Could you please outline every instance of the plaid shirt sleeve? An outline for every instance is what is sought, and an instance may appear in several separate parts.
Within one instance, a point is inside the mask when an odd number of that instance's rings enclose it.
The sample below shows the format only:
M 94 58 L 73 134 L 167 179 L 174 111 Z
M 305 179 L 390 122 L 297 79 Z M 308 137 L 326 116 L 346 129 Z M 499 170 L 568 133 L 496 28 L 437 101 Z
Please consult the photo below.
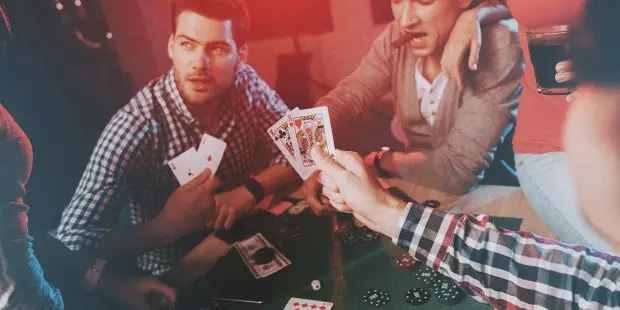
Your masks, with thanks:
M 539 237 L 529 233 L 508 231 L 494 226 L 487 215 L 454 215 L 409 203 L 399 222 L 397 236 L 393 239 L 394 243 L 407 250 L 419 261 L 438 270 L 455 281 L 478 300 L 485 301 L 497 309 L 618 309 L 620 305 L 620 258 L 580 246 L 570 246 L 563 243 Z
M 283 117 L 289 109 L 279 95 L 272 89 L 268 86 L 266 82 L 259 77 L 257 73 L 248 67 L 244 68 L 249 71 L 249 75 L 248 80 L 251 80 L 248 84 L 251 100 L 257 123 L 257 129 L 259 132 L 259 140 L 262 145 L 268 146 L 268 151 L 273 155 L 269 165 L 283 165 L 290 166 L 290 164 L 283 154 L 282 154 L 268 134 L 267 131 L 270 127 Z
M 98 247 L 107 232 L 117 224 L 119 215 L 126 202 L 125 192 L 128 177 L 132 169 L 138 169 L 140 163 L 137 159 L 142 156 L 144 148 L 150 138 L 146 119 L 137 115 L 136 111 L 132 111 L 131 103 L 115 114 L 104 130 L 95 148 L 75 193 L 69 204 L 63 212 L 58 231 L 58 237 L 70 250 L 93 249 Z

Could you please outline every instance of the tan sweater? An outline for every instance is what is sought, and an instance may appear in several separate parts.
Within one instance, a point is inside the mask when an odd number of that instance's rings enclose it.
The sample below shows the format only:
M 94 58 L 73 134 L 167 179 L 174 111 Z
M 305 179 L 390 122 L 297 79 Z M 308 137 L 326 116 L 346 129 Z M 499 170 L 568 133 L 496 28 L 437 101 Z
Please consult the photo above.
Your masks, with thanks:
M 354 72 L 339 83 L 335 89 L 317 102 L 317 106 L 328 106 L 332 123 L 337 127 L 342 126 L 379 102 L 379 98 L 391 90 L 395 109 L 412 149 L 424 153 L 425 161 L 413 160 L 413 153 L 408 154 L 406 160 L 398 168 L 398 174 L 404 179 L 415 184 L 437 189 L 449 194 L 463 194 L 481 179 L 484 169 L 490 165 L 496 148 L 513 126 L 521 90 L 519 82 L 522 72 L 522 51 L 515 31 L 503 23 L 492 24 L 483 28 L 482 47 L 477 71 L 467 75 L 467 87 L 459 89 L 451 80 L 446 87 L 434 126 L 429 125 L 421 115 L 415 82 L 415 65 L 417 58 L 410 53 L 408 44 L 394 50 L 389 44 L 398 38 L 397 24 L 391 23 L 372 45 L 371 49 Z

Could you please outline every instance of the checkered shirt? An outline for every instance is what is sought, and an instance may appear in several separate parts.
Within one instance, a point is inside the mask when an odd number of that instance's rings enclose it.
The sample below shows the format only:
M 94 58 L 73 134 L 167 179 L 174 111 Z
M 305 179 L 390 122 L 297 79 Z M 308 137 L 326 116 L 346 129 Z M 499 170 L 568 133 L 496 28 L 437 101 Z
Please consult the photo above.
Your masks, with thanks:
M 167 74 L 151 82 L 144 88 L 125 106 L 115 114 L 102 133 L 73 197 L 63 213 L 57 236 L 71 250 L 93 250 L 99 246 L 106 232 L 117 225 L 121 211 L 126 207 L 133 225 L 142 224 L 152 219 L 159 213 L 178 184 L 166 162 L 193 146 L 197 147 L 205 130 L 191 114 L 181 98 L 171 71 Z M 241 185 L 256 169 L 256 159 L 261 155 L 272 153 L 271 165 L 288 163 L 266 132 L 270 126 L 284 116 L 288 109 L 284 102 L 258 75 L 249 65 L 242 65 L 236 74 L 234 85 L 226 96 L 216 132 L 210 134 L 226 142 L 227 147 L 217 174 L 220 180 L 230 188 Z M 191 249 L 186 245 L 177 243 L 164 248 L 159 248 L 138 258 L 138 268 L 156 275 L 162 274 Z
M 466 215 L 458 216 L 412 204 L 409 204 L 399 222 L 397 235 L 393 242 L 412 253 L 416 259 L 436 269 L 441 273 L 453 279 L 477 300 L 487 302 L 496 309 L 620 309 L 620 257 L 595 251 L 582 246 L 570 246 L 560 242 L 542 238 L 527 232 L 512 232 L 494 226 L 487 215 Z

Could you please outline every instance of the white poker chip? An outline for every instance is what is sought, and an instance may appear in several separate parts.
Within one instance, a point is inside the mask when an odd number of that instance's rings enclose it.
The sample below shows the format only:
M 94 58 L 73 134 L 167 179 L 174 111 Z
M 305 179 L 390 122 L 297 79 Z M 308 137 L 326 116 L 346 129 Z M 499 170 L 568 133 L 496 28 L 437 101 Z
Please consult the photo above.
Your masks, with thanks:
M 313 290 L 317 291 L 321 289 L 321 285 L 320 281 L 316 280 L 314 280 L 311 282 L 311 286 Z
M 413 288 L 408 291 L 405 295 L 405 301 L 409 304 L 415 306 L 419 306 L 427 303 L 430 301 L 432 294 L 428 289 L 420 288 Z
M 363 296 L 363 302 L 370 305 L 377 307 L 380 307 L 385 305 L 389 303 L 391 299 L 391 297 L 389 293 L 381 290 L 374 289 L 372 290 L 368 290 Z

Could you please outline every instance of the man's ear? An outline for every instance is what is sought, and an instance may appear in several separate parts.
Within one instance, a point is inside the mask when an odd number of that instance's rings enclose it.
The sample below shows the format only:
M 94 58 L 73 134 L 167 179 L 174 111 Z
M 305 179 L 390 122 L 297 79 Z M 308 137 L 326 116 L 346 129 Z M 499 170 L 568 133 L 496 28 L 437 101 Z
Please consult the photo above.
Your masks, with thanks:
M 172 47 L 174 39 L 174 34 L 171 34 L 169 37 L 168 43 L 167 46 L 167 52 L 170 59 L 172 59 Z
M 241 61 L 241 62 L 246 63 L 248 58 L 249 48 L 247 44 L 245 44 L 239 48 L 238 51 L 239 57 Z

